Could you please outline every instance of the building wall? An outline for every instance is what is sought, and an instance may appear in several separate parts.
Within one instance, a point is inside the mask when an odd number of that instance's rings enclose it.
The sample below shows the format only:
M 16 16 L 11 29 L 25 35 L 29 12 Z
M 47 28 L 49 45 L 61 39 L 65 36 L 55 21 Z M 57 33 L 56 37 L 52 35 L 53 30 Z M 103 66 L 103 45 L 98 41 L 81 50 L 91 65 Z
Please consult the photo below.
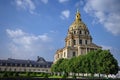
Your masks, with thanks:
M 4 66 L 0 66 L 0 71 L 8 71 L 21 72 L 45 72 L 50 73 L 51 71 L 51 69 L 49 68 L 45 68 L 31 67 L 18 67 Z

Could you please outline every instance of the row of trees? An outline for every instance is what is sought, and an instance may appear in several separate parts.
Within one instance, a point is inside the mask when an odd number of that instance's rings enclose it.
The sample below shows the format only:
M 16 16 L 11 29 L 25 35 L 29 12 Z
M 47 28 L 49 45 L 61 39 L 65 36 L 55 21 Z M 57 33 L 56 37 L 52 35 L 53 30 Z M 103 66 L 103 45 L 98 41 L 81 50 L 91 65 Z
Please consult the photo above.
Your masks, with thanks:
M 118 73 L 118 65 L 117 61 L 110 52 L 109 50 L 98 50 L 96 51 L 92 51 L 85 55 L 81 55 L 77 57 L 74 57 L 70 59 L 60 59 L 55 63 L 52 65 L 51 70 L 52 72 L 56 72 L 63 73 L 63 72 L 68 73 L 72 72 L 73 73 L 89 73 L 93 75 L 96 73 L 101 74 L 106 74 L 106 75 L 110 74 L 114 74 Z

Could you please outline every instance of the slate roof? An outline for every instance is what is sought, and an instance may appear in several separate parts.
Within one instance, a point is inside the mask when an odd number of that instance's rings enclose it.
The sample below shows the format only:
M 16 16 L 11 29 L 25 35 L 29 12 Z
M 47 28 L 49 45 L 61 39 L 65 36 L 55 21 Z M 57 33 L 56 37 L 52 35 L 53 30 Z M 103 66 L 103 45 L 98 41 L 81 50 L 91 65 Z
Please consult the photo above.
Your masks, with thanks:
M 34 65 L 38 66 L 39 65 L 48 65 L 50 68 L 53 62 L 49 61 L 47 61 L 43 58 L 42 57 L 38 57 L 38 60 L 37 61 L 33 60 L 29 60 L 15 59 L 9 58 L 6 60 L 0 60 L 0 65 L 2 62 L 3 67 L 7 62 L 8 66 L 11 64 L 15 64 L 14 65 L 16 64 L 19 65 L 17 64 L 21 65 L 19 64 L 26 65 L 30 65 L 30 64 L 34 66 Z

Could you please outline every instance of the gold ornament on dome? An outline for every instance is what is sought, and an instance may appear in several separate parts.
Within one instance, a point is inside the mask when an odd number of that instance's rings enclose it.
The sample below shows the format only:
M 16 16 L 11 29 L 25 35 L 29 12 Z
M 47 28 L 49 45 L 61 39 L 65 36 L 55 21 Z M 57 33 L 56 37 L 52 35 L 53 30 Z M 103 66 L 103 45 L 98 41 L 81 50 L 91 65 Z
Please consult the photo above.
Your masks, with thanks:
M 85 24 L 82 22 L 80 13 L 77 9 L 76 17 L 73 23 L 72 22 L 72 26 L 71 24 L 69 29 L 71 30 L 75 29 L 88 30 Z

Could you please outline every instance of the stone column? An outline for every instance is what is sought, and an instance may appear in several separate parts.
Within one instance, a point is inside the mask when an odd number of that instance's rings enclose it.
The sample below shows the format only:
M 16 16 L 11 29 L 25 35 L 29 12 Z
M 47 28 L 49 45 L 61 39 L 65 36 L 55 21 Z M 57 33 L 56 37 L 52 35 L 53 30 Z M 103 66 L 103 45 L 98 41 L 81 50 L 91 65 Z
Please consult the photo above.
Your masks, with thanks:
M 86 55 L 87 53 L 87 46 L 86 48 Z
M 81 55 L 81 48 L 82 47 L 78 46 L 78 56 Z

